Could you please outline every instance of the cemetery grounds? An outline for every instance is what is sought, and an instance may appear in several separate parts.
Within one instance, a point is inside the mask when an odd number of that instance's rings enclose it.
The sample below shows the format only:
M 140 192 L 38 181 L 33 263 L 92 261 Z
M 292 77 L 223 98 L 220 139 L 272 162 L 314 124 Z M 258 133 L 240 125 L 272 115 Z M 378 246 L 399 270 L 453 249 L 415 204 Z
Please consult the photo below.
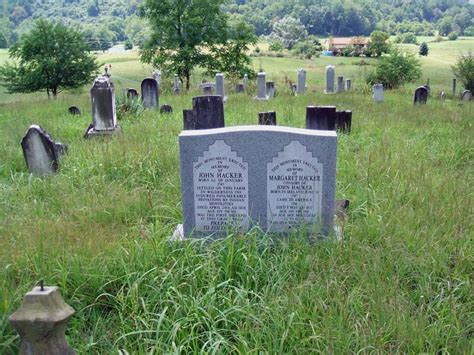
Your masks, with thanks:
M 199 95 L 198 89 L 175 97 L 171 92 L 172 78 L 165 78 L 160 103 L 172 104 L 174 113 L 160 116 L 155 110 L 123 117 L 119 123 L 124 133 L 111 139 L 83 140 L 82 135 L 92 119 L 87 87 L 77 92 L 60 94 L 57 101 L 48 101 L 45 94 L 7 95 L 0 86 L 0 353 L 14 353 L 20 341 L 8 323 L 8 316 L 19 307 L 24 294 L 43 278 L 48 285 L 58 285 L 66 302 L 76 310 L 67 332 L 69 343 L 79 353 L 114 353 L 123 348 L 130 353 L 248 352 L 287 353 L 423 352 L 470 353 L 474 352 L 473 242 L 474 104 L 462 104 L 451 96 L 452 74 L 450 68 L 461 50 L 474 50 L 474 39 L 464 39 L 452 42 L 429 43 L 430 53 L 423 62 L 423 79 L 394 91 L 385 91 L 385 103 L 375 104 L 363 78 L 375 60 L 363 59 L 370 65 L 358 65 L 363 58 L 322 58 L 306 60 L 287 58 L 253 57 L 254 69 L 264 68 L 268 80 L 275 80 L 279 96 L 267 102 L 254 102 L 255 89 L 250 95 L 236 95 L 227 88 L 226 126 L 257 124 L 257 112 L 275 110 L 279 126 L 304 127 L 306 105 L 336 105 L 338 109 L 353 110 L 352 134 L 339 136 L 336 197 L 351 200 L 343 240 L 307 244 L 304 235 L 295 234 L 286 240 L 273 241 L 257 229 L 208 245 L 197 241 L 175 244 L 166 241 L 182 218 L 177 137 L 182 128 L 182 109 L 191 107 L 191 97 Z M 19 142 L 31 123 L 39 124 L 55 138 L 69 146 L 69 152 L 61 161 L 60 174 L 44 179 L 29 177 Z M 117 96 L 127 87 L 139 88 L 140 81 L 152 72 L 138 61 L 136 53 L 100 55 L 99 60 L 110 65 Z M 324 96 L 324 69 L 327 64 L 336 65 L 336 76 L 352 77 L 353 92 Z M 286 76 L 296 83 L 296 69 L 306 68 L 308 92 L 295 98 L 284 83 Z M 415 87 L 424 84 L 430 78 L 431 95 L 426 106 L 413 106 L 412 97 Z M 81 108 L 82 116 L 70 116 L 66 109 L 73 104 Z M 448 94 L 444 104 L 436 99 L 442 89 Z M 200 72 L 193 77 L 193 88 L 201 82 Z M 7 59 L 7 53 L 0 50 L 0 63 Z M 419 47 L 407 44 L 406 49 L 416 51 Z

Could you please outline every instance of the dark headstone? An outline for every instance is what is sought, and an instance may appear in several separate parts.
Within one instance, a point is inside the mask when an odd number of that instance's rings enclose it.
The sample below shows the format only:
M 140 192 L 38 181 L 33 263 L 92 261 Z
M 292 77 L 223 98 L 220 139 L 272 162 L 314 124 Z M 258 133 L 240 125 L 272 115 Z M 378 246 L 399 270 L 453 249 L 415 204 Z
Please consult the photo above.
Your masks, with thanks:
M 127 88 L 126 96 L 127 94 L 127 99 L 132 100 L 138 97 L 138 91 L 136 89 L 132 88 Z
M 194 130 L 194 119 L 193 110 L 191 109 L 184 109 L 183 112 L 183 129 L 186 130 Z
M 141 82 L 141 87 L 142 103 L 144 108 L 157 108 L 159 105 L 159 89 L 158 84 L 156 80 L 152 78 L 146 78 Z
M 21 142 L 24 157 L 30 173 L 41 176 L 54 174 L 59 169 L 59 159 L 67 150 L 67 146 L 55 141 L 38 125 L 31 125 Z
M 332 106 L 308 106 L 306 109 L 306 129 L 327 130 L 335 130 L 336 120 L 336 107 Z
M 452 85 L 452 89 L 453 97 L 457 96 L 456 95 L 456 87 L 457 79 L 455 78 L 454 77 Z
M 428 91 L 426 87 L 425 86 L 421 86 L 416 89 L 414 95 L 414 104 L 425 104 L 427 103 L 428 95 Z
M 72 106 L 68 108 L 68 112 L 73 115 L 81 115 L 81 111 L 78 107 L 74 106 Z
M 243 84 L 237 84 L 236 83 L 235 88 L 236 93 L 244 93 L 245 91 L 245 85 Z
M 94 82 L 94 84 L 91 90 L 92 111 L 93 119 L 93 127 L 86 132 L 86 136 L 107 135 L 114 133 L 119 127 L 117 126 L 114 89 L 112 82 L 106 77 L 102 76 L 97 78 Z
M 352 111 L 347 110 L 345 111 L 336 111 L 336 130 L 341 132 L 342 133 L 350 133 L 351 129 L 352 115 Z
M 162 114 L 164 113 L 169 114 L 173 112 L 173 110 L 172 106 L 168 104 L 165 104 L 160 107 L 160 113 Z
M 461 100 L 466 102 L 471 101 L 472 97 L 472 92 L 469 90 L 464 90 L 462 94 L 461 95 Z
M 292 95 L 296 95 L 297 91 L 297 85 L 295 84 L 290 84 L 290 88 Z
M 222 96 L 214 95 L 208 96 L 200 96 L 192 98 L 193 105 L 194 129 L 203 129 L 220 128 L 225 127 L 224 116 L 224 108 Z
M 275 111 L 272 111 L 268 112 L 262 112 L 258 113 L 258 124 L 261 125 L 277 125 L 276 113 Z

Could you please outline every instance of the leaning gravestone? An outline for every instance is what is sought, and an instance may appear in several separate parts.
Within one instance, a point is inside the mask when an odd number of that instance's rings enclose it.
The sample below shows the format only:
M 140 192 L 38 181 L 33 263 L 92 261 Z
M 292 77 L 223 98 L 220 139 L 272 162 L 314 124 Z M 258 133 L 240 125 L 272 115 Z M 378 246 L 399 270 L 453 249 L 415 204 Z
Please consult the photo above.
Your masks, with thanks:
M 469 90 L 464 90 L 461 96 L 461 100 L 465 102 L 471 101 L 472 97 L 472 92 Z
M 275 96 L 275 82 L 273 81 L 268 81 L 266 82 L 266 86 L 267 96 L 270 98 L 274 98 Z
M 267 101 L 269 98 L 267 94 L 266 83 L 266 73 L 260 71 L 257 75 L 257 95 L 255 99 L 259 101 Z
M 224 79 L 224 75 L 221 73 L 217 73 L 215 78 L 216 84 L 215 83 L 216 91 L 216 95 L 220 95 L 225 103 L 227 100 L 227 96 L 225 96 L 225 90 Z
M 326 66 L 326 89 L 323 91 L 327 94 L 330 94 L 334 93 L 335 73 L 335 67 L 331 65 L 327 65 L 329 66 Z
M 92 112 L 93 118 L 93 122 L 86 131 L 85 137 L 90 137 L 100 135 L 109 135 L 114 133 L 121 128 L 117 125 L 115 102 L 114 88 L 112 83 L 108 77 L 101 76 L 96 79 L 91 90 Z
M 159 107 L 159 89 L 158 84 L 156 80 L 152 78 L 147 78 L 142 81 L 141 86 L 142 103 L 144 108 L 155 108 Z
M 298 77 L 296 93 L 298 94 L 302 94 L 305 92 L 306 88 L 306 71 L 303 69 L 298 69 Z
M 81 115 L 81 111 L 78 107 L 74 106 L 72 106 L 68 108 L 68 112 L 72 115 Z
M 382 84 L 377 84 L 373 85 L 373 100 L 376 102 L 383 102 L 384 100 L 384 89 Z
M 415 91 L 413 101 L 415 105 L 418 104 L 425 104 L 427 103 L 428 95 L 428 89 L 424 86 L 419 86 Z
M 35 175 L 42 176 L 51 175 L 57 172 L 59 165 L 59 160 L 60 156 L 67 152 L 67 146 L 55 141 L 38 125 L 31 125 L 22 140 L 21 144 L 25 160 L 30 173 Z
M 273 126 L 241 126 L 210 130 L 192 131 L 183 131 L 179 137 L 183 217 L 184 227 L 178 227 L 173 237 L 178 238 L 216 236 L 226 236 L 227 229 L 245 231 L 256 224 L 264 231 L 288 234 L 301 228 L 315 232 L 327 234 L 332 230 L 335 204 L 335 197 L 337 137 L 335 132 L 310 130 Z M 179 231 L 184 235 L 178 236 Z

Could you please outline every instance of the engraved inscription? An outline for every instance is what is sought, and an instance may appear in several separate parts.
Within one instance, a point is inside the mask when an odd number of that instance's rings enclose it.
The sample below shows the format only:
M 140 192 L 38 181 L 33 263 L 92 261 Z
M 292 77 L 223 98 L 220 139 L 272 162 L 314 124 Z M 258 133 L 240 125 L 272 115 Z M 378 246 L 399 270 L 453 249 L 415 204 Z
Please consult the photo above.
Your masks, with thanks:
M 216 140 L 209 148 L 193 165 L 195 220 L 195 230 L 201 232 L 217 232 L 223 229 L 228 225 L 233 227 L 248 228 L 249 222 L 248 179 L 248 164 L 222 140 Z
M 319 222 L 321 210 L 323 167 L 302 144 L 297 141 L 292 141 L 271 162 L 267 163 L 267 212 L 268 230 L 274 232 L 284 232 L 294 227 L 297 227 L 303 224 L 311 224 Z

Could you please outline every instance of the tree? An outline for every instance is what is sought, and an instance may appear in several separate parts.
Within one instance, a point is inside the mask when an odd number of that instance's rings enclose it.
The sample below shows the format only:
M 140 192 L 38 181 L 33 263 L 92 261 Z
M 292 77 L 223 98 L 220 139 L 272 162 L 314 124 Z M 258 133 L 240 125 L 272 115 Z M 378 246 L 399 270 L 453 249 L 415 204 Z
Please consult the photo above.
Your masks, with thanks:
M 380 56 L 384 53 L 387 53 L 390 49 L 390 44 L 387 42 L 390 36 L 385 32 L 379 31 L 373 31 L 371 34 L 370 41 L 368 46 L 368 50 L 371 52 L 373 56 Z
M 472 93 L 474 90 L 474 54 L 470 51 L 459 56 L 456 63 L 452 68 L 452 70 L 456 77 L 459 78 L 464 85 L 465 89 L 470 90 Z
M 441 19 L 438 24 L 439 33 L 444 36 L 446 36 L 451 32 L 452 32 L 454 24 L 454 19 L 450 16 L 446 16 Z
M 271 34 L 272 39 L 281 41 L 286 49 L 292 49 L 294 45 L 300 41 L 303 41 L 307 38 L 308 34 L 305 28 L 299 19 L 290 16 L 286 16 L 286 17 L 275 23 L 273 27 L 273 31 Z
M 369 74 L 366 79 L 366 82 L 371 85 L 378 83 L 382 83 L 385 88 L 396 88 L 406 83 L 411 82 L 421 77 L 422 72 L 420 63 L 413 55 L 405 53 L 401 53 L 396 47 L 392 48 L 389 56 L 383 56 L 377 64 L 375 71 Z
M 233 72 L 237 70 L 235 63 L 242 64 L 247 60 L 244 52 L 248 45 L 256 41 L 252 32 L 248 32 L 248 27 L 243 24 L 231 29 L 228 23 L 228 16 L 220 10 L 224 0 L 196 0 L 192 1 L 174 0 L 144 0 L 141 9 L 141 15 L 148 20 L 151 27 L 151 34 L 141 53 L 141 61 L 152 65 L 166 71 L 176 73 L 181 81 L 186 80 L 186 89 L 189 90 L 190 78 L 193 68 L 200 66 L 205 68 L 209 71 L 227 69 L 231 66 Z
M 88 53 L 89 48 L 80 32 L 70 29 L 59 23 L 54 24 L 43 20 L 38 20 L 30 32 L 22 36 L 20 41 L 8 49 L 10 58 L 14 60 L 13 64 L 7 63 L 0 68 L 0 77 L 5 83 L 7 90 L 11 93 L 24 93 L 40 91 L 46 91 L 48 95 L 52 94 L 55 99 L 59 92 L 65 89 L 78 88 L 91 81 L 99 66 L 95 58 Z
M 449 40 L 453 41 L 457 39 L 458 37 L 458 33 L 453 31 L 454 32 L 449 33 L 448 38 Z
M 428 46 L 426 42 L 422 42 L 419 48 L 419 55 L 422 56 L 427 56 L 429 51 L 429 50 Z
M 8 48 L 8 42 L 6 36 L 2 33 L 0 33 L 0 48 Z

